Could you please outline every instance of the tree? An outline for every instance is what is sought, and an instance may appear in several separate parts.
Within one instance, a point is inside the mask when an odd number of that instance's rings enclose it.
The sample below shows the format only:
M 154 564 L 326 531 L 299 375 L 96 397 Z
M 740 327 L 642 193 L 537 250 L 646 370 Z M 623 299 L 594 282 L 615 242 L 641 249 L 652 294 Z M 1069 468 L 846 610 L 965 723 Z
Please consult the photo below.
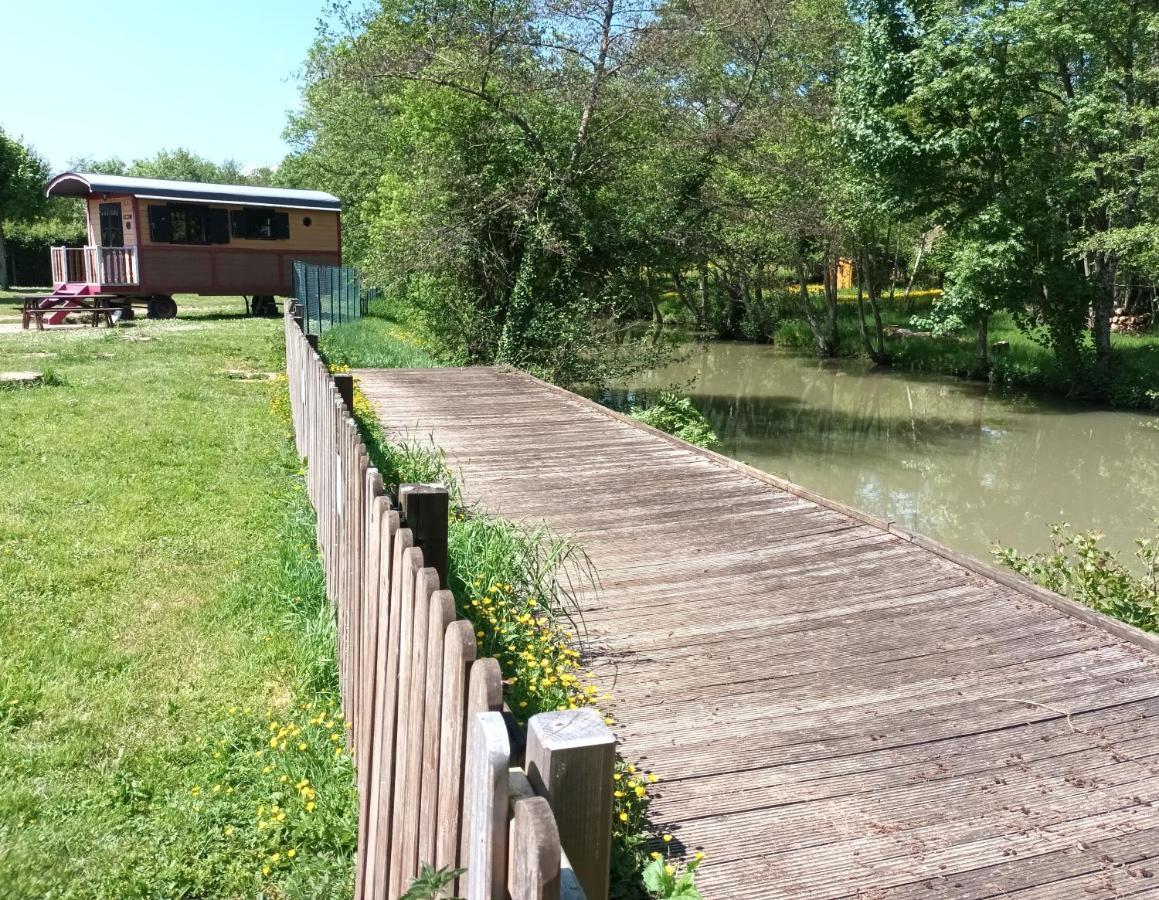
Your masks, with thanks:
M 128 163 L 116 157 L 100 160 L 82 158 L 71 160 L 70 167 L 73 171 L 96 172 L 108 174 L 208 183 L 231 184 L 272 184 L 277 177 L 275 172 L 266 167 L 246 172 L 236 160 L 228 159 L 218 163 L 197 155 L 184 147 L 173 150 L 161 150 L 151 157 L 140 158 Z
M 905 213 L 930 218 L 959 248 L 943 313 L 979 329 L 978 373 L 986 371 L 985 332 L 992 312 L 1008 308 L 1028 331 L 1051 345 L 1079 378 L 1084 348 L 1081 323 L 1089 316 L 1095 378 L 1104 388 L 1112 372 L 1110 323 L 1121 267 L 1137 278 L 1150 268 L 1154 243 L 1154 192 L 1144 174 L 1153 148 L 1159 53 L 1159 20 L 1151 4 L 1128 0 L 1110 4 L 1053 0 L 986 0 L 892 3 L 887 0 L 864 0 L 853 7 L 863 36 L 843 83 L 848 142 L 855 171 Z
M 638 57 L 649 27 L 647 11 L 606 0 L 559 2 L 468 2 L 445 6 L 390 0 L 365 18 L 341 18 L 310 53 L 302 113 L 291 125 L 297 150 L 288 170 L 317 173 L 339 196 L 367 198 L 352 217 L 354 251 L 371 275 L 416 306 L 430 330 L 449 353 L 470 362 L 505 361 L 537 370 L 565 383 L 596 378 L 608 363 L 601 350 L 610 343 L 600 323 L 612 322 L 633 293 L 641 268 L 659 261 L 648 240 L 674 191 L 672 168 L 659 163 L 669 152 L 661 138 L 664 111 Z
M 10 223 L 28 222 L 38 217 L 46 208 L 44 188 L 49 176 L 47 164 L 32 148 L 0 129 L 0 289 L 7 288 L 9 283 L 5 237 L 5 226 Z

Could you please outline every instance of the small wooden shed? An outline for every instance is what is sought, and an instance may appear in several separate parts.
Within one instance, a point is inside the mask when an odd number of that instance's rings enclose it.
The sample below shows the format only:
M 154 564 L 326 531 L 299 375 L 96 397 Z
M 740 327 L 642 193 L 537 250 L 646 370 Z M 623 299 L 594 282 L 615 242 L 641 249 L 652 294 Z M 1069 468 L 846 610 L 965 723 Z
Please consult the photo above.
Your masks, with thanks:
M 261 297 L 288 296 L 292 289 L 293 260 L 329 265 L 341 265 L 341 208 L 338 198 L 320 191 L 176 181 L 67 171 L 48 182 L 46 195 L 84 198 L 86 203 L 87 239 L 85 247 L 51 247 L 54 293 L 61 296 L 117 295 L 128 300 L 148 301 L 151 314 L 175 315 L 174 293 L 191 293 L 209 296 L 234 295 Z

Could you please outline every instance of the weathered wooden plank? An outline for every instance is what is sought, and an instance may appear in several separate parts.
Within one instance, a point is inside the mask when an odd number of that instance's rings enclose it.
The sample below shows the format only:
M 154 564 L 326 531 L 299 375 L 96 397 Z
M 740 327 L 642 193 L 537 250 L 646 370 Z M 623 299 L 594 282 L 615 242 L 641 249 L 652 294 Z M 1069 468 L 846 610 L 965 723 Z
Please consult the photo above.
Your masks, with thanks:
M 408 587 L 404 583 L 399 665 L 398 724 L 396 743 L 395 775 L 398 797 L 395 808 L 391 855 L 391 895 L 397 895 L 403 892 L 411 879 L 418 874 L 418 805 L 421 792 L 421 767 L 426 670 L 427 622 L 431 596 L 438 587 L 438 575 L 434 570 L 423 567 L 421 548 L 408 551 L 418 568 Z
M 460 620 L 450 624 L 446 630 L 443 653 L 444 667 L 440 708 L 441 722 L 439 765 L 438 810 L 439 826 L 436 843 L 435 868 L 458 868 L 460 856 L 460 813 L 462 806 L 463 771 L 468 713 L 468 683 L 470 668 L 475 659 L 477 650 L 475 635 L 470 621 Z
M 473 713 L 469 723 L 464 795 L 465 883 L 465 900 L 506 900 L 507 824 L 508 801 L 507 788 L 510 748 L 506 728 L 501 714 L 497 712 Z
M 422 864 L 434 864 L 436 857 L 436 838 L 439 828 L 438 792 L 443 718 L 441 707 L 443 688 L 442 678 L 445 668 L 444 651 L 448 627 L 455 620 L 455 603 L 453 594 L 446 590 L 436 590 L 430 596 L 427 634 L 425 695 L 423 700 L 424 731 L 421 754 L 418 763 L 418 778 L 421 788 L 416 810 L 418 818 L 418 836 L 417 857 L 421 869 Z

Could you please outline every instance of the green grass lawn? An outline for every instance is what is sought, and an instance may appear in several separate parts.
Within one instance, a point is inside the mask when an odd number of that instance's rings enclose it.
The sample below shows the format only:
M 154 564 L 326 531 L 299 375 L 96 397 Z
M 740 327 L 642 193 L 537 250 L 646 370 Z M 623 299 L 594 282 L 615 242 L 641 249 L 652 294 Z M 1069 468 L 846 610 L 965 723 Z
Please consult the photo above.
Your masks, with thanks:
M 48 371 L 50 385 L 0 390 L 0 469 L 5 499 L 0 509 L 0 677 L 0 895 L 7 897 L 328 897 L 349 894 L 356 812 L 341 719 L 335 712 L 333 633 L 314 546 L 313 521 L 288 438 L 284 383 L 265 378 L 282 368 L 280 321 L 245 319 L 241 299 L 178 300 L 183 309 L 178 320 L 44 333 L 0 333 L 0 369 Z

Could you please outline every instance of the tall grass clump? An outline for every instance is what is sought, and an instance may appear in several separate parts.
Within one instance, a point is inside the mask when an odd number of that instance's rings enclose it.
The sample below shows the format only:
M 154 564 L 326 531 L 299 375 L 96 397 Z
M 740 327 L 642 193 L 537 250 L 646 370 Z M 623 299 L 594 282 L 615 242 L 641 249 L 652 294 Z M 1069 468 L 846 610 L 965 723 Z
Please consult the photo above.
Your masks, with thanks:
M 384 318 L 365 317 L 359 320 L 335 325 L 320 336 L 320 347 L 326 359 L 334 365 L 343 365 L 349 368 L 431 368 L 439 363 L 421 339 L 401 325 Z
M 996 548 L 994 554 L 1000 562 L 1034 583 L 1144 630 L 1159 633 L 1159 535 L 1136 540 L 1136 556 L 1140 564 L 1140 571 L 1133 571 L 1112 552 L 1101 545 L 1102 535 L 1094 532 L 1070 532 L 1068 524 L 1050 525 L 1052 551 L 1023 555 L 1011 548 Z

